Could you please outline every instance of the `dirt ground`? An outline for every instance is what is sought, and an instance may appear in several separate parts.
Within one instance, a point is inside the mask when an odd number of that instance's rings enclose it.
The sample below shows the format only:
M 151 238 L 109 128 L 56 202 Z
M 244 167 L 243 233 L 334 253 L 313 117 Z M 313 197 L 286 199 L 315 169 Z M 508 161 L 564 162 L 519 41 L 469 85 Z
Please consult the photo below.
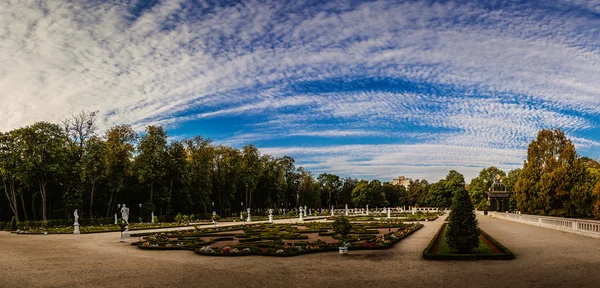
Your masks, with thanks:
M 442 223 L 442 218 L 432 222 L 423 222 L 424 227 L 390 249 L 370 251 L 350 251 L 348 257 L 341 256 L 334 252 L 313 254 L 284 258 L 257 256 L 235 257 L 218 257 L 200 256 L 188 251 L 154 251 L 142 250 L 128 244 L 119 243 L 119 233 L 72 235 L 17 235 L 0 231 L 0 287 L 225 287 L 448 287 L 600 287 L 600 241 L 596 239 L 507 221 L 480 216 L 480 227 L 517 254 L 517 260 L 507 261 L 447 262 L 421 260 L 421 253 Z M 128 238 L 129 244 L 138 238 Z

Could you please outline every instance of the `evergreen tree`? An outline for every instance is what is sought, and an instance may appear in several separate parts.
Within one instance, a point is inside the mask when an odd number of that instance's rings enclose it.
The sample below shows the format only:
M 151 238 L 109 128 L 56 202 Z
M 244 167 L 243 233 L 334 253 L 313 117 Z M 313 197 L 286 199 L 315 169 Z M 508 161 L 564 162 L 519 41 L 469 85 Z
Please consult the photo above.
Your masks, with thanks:
M 473 204 L 466 189 L 463 188 L 455 192 L 449 218 L 448 230 L 446 234 L 447 242 L 450 248 L 458 253 L 467 253 L 478 247 L 479 243 L 479 239 L 478 222 L 475 215 Z

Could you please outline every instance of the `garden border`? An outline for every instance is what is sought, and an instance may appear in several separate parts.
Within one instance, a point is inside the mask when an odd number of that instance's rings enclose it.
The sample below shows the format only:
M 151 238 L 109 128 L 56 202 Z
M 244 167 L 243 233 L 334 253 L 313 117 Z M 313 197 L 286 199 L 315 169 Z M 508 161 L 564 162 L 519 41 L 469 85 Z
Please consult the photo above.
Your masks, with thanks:
M 488 234 L 482 230 L 478 228 L 479 232 L 485 237 L 500 250 L 504 253 L 502 254 L 485 255 L 477 254 L 460 254 L 438 255 L 431 253 L 436 241 L 444 229 L 445 225 L 448 225 L 448 223 L 443 223 L 432 239 L 427 247 L 423 251 L 422 255 L 423 259 L 428 260 L 512 260 L 516 258 L 515 254 L 492 237 Z

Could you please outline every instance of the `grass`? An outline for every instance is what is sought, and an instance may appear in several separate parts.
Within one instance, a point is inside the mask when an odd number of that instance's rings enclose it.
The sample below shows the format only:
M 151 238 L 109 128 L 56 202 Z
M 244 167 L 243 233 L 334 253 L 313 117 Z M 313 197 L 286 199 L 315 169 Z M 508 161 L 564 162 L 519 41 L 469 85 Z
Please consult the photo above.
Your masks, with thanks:
M 480 239 L 479 240 L 479 245 L 477 249 L 469 253 L 470 254 L 474 254 L 485 255 L 494 254 L 490 247 Z M 446 234 L 448 230 L 449 229 L 446 229 L 439 248 L 436 255 L 454 254 L 454 253 L 450 248 L 447 243 L 446 239 Z

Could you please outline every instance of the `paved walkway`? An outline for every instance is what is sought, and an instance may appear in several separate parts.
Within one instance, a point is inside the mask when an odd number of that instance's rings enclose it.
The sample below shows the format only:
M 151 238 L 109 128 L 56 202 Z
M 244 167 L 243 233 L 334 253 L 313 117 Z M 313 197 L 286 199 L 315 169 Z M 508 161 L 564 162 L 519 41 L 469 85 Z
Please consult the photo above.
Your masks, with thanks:
M 597 239 L 481 216 L 479 226 L 518 255 L 516 260 L 508 261 L 446 262 L 421 260 L 421 253 L 442 223 L 442 219 L 425 223 L 423 228 L 390 249 L 377 251 L 351 251 L 347 257 L 340 256 L 336 252 L 313 254 L 287 258 L 253 256 L 239 257 L 216 257 L 200 256 L 188 251 L 148 251 L 118 242 L 119 233 L 71 235 L 15 235 L 0 231 L 0 287 L 55 287 L 59 286 L 82 287 L 305 287 L 599 287 L 600 278 L 600 243 Z

